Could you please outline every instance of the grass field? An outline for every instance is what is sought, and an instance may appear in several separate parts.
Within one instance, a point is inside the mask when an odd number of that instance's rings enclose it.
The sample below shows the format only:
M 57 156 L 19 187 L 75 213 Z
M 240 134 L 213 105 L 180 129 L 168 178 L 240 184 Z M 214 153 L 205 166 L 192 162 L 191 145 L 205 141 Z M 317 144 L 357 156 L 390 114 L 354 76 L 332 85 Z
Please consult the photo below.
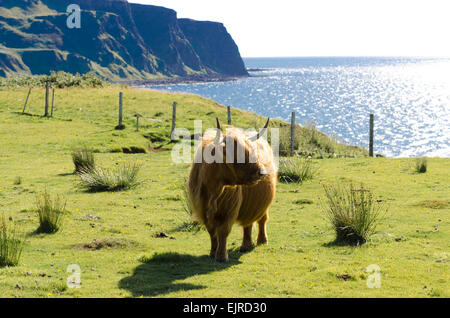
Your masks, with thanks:
M 229 238 L 230 262 L 221 265 L 209 259 L 209 236 L 205 230 L 194 231 L 185 226 L 191 221 L 183 209 L 182 186 L 189 170 L 189 164 L 173 164 L 167 144 L 171 121 L 171 104 L 175 99 L 178 103 L 178 126 L 193 129 L 193 120 L 204 119 L 204 128 L 213 127 L 217 115 L 226 123 L 226 109 L 211 101 L 192 95 L 173 95 L 148 91 L 113 87 L 101 89 L 64 89 L 56 92 L 55 118 L 42 118 L 44 90 L 33 90 L 27 115 L 21 113 L 27 89 L 0 90 L 0 213 L 13 220 L 25 237 L 25 245 L 19 266 L 0 268 L 0 297 L 325 297 L 450 297 L 449 279 L 450 215 L 450 159 L 429 158 L 427 173 L 421 174 L 414 172 L 414 159 L 369 158 L 356 155 L 359 151 L 341 145 L 336 147 L 349 157 L 351 153 L 357 158 L 313 159 L 314 178 L 301 184 L 279 184 L 268 225 L 269 245 L 255 248 L 252 252 L 244 254 L 238 252 L 241 240 L 241 229 L 235 226 Z M 335 244 L 333 231 L 325 219 L 320 204 L 324 194 L 323 183 L 351 182 L 357 185 L 361 183 L 370 188 L 388 209 L 370 243 L 358 247 Z M 109 168 L 125 162 L 135 162 L 142 165 L 139 177 L 141 184 L 129 191 L 90 193 L 79 187 L 80 179 L 74 173 L 71 150 L 80 144 L 94 147 L 97 166 Z M 62 195 L 67 201 L 67 215 L 60 231 L 54 234 L 37 234 L 36 197 L 46 190 L 53 195 Z M 233 111 L 236 127 L 261 127 L 265 120 L 247 112 Z M 118 95 L 120 89 L 125 93 L 125 130 L 115 132 Z M 68 265 L 76 264 L 81 270 L 81 288 L 67 288 Z M 368 270 L 373 263 L 381 268 L 381 287 L 370 289 L 366 283 L 371 274 Z M 141 130 L 136 133 L 134 113 L 144 115 Z M 122 151 L 131 147 L 146 149 L 146 153 L 127 154 Z M 166 232 L 169 237 L 157 237 Z

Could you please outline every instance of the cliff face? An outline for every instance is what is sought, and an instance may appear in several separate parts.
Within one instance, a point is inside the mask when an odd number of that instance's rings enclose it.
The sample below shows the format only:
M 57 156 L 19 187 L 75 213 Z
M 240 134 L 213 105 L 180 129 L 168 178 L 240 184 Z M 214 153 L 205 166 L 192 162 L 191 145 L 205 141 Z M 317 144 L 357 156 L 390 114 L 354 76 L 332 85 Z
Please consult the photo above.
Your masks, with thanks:
M 236 45 L 222 24 L 217 23 L 178 19 L 175 11 L 157 6 L 130 4 L 125 0 L 0 0 L 0 77 L 18 74 L 47 74 L 54 70 L 61 70 L 73 73 L 84 73 L 92 71 L 111 80 L 140 80 L 163 76 L 213 75 L 242 76 L 248 75 Z M 81 7 L 81 29 L 69 29 L 66 24 L 67 16 L 66 7 L 74 3 Z
M 237 46 L 231 36 L 222 23 L 211 22 L 207 21 L 197 21 L 189 19 L 179 19 L 179 23 L 182 30 L 188 40 L 192 45 L 202 61 L 208 68 L 223 74 L 236 75 L 247 74 L 245 65 L 241 57 Z
M 205 72 L 205 69 L 199 57 L 183 33 L 179 26 L 176 12 L 165 8 L 145 5 L 131 4 L 133 19 L 146 46 L 151 49 L 153 53 L 157 56 L 163 57 L 164 65 L 168 72 L 179 75 L 188 75 L 190 69 L 194 71 Z

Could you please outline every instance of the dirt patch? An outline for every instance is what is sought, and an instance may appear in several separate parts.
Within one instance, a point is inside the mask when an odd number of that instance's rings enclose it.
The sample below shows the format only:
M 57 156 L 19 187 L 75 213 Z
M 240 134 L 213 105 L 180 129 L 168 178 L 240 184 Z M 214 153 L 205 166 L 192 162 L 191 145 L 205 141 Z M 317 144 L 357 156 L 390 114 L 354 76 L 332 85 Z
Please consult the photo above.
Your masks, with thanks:
M 72 247 L 75 249 L 90 250 L 98 250 L 107 248 L 108 249 L 118 249 L 125 248 L 131 246 L 136 245 L 136 243 L 128 240 L 122 239 L 110 238 L 106 238 L 104 239 L 94 239 L 92 242 L 79 244 L 78 244 Z
M 153 153 L 158 153 L 163 152 L 170 151 L 169 149 L 159 148 L 153 148 L 150 144 L 148 150 Z
M 146 153 L 146 151 L 145 149 L 140 147 L 131 146 L 129 147 L 124 147 L 122 148 L 122 152 L 125 154 L 139 154 Z
M 149 140 L 153 143 L 161 143 L 170 141 L 170 137 L 169 139 L 165 134 L 156 132 L 150 132 L 143 135 L 144 137 L 145 138 Z
M 294 201 L 294 204 L 301 205 L 310 205 L 314 203 L 312 200 L 306 199 L 302 199 Z
M 351 276 L 347 274 L 342 274 L 344 275 L 336 275 L 337 278 L 342 280 L 347 281 L 353 279 L 352 276 Z
M 448 207 L 449 206 L 449 202 L 442 201 L 438 200 L 432 200 L 430 201 L 426 201 L 420 204 L 423 207 L 433 209 L 443 209 Z
M 79 220 L 86 221 L 100 221 L 101 219 L 100 217 L 90 214 L 86 214 L 88 215 L 85 215 L 79 218 Z
M 168 238 L 172 240 L 174 240 L 177 238 L 167 235 L 169 234 L 165 233 L 161 232 L 163 233 L 158 233 L 153 236 L 155 238 Z

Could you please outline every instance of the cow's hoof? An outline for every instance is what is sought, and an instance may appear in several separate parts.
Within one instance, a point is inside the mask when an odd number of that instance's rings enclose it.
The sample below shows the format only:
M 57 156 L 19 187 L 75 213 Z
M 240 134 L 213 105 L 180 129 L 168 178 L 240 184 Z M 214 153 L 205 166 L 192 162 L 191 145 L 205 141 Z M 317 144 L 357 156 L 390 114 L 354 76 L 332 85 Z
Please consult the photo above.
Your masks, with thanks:
M 228 262 L 228 256 L 227 254 L 223 255 L 217 255 L 216 253 L 215 260 L 215 261 L 224 263 L 227 262 Z
M 242 253 L 250 252 L 251 251 L 254 249 L 254 245 L 253 244 L 251 245 L 241 246 L 239 250 Z
M 267 245 L 268 243 L 268 239 L 266 238 L 264 239 L 258 239 L 257 241 L 257 245 Z
M 215 258 L 215 261 L 221 263 L 227 263 L 229 261 L 228 258 Z

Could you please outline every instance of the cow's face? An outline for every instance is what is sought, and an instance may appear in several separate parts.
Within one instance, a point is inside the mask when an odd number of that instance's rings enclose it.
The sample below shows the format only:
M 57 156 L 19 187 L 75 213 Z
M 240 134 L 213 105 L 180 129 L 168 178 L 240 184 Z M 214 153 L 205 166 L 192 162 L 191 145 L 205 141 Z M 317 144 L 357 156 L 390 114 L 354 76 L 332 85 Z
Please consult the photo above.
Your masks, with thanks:
M 239 185 L 253 185 L 266 176 L 264 166 L 260 164 L 260 160 L 256 143 L 248 141 L 242 136 L 228 136 L 224 138 L 223 148 L 224 146 L 224 164 L 228 169 L 224 169 L 225 177 L 229 182 L 227 182 L 228 184 Z
M 253 185 L 265 177 L 268 173 L 265 168 L 263 163 L 271 158 L 265 158 L 264 151 L 262 151 L 263 155 L 260 158 L 260 149 L 261 145 L 258 141 L 264 134 L 268 127 L 270 118 L 268 119 L 264 128 L 258 133 L 251 136 L 246 134 L 238 129 L 227 129 L 226 134 L 223 135 L 219 120 L 220 119 L 216 118 L 217 122 L 216 134 L 214 140 L 209 139 L 211 144 L 206 145 L 207 152 L 213 154 L 214 158 L 221 160 L 215 162 L 219 177 L 225 185 Z M 211 161 L 209 157 L 206 162 Z M 209 150 L 213 150 L 211 153 Z

